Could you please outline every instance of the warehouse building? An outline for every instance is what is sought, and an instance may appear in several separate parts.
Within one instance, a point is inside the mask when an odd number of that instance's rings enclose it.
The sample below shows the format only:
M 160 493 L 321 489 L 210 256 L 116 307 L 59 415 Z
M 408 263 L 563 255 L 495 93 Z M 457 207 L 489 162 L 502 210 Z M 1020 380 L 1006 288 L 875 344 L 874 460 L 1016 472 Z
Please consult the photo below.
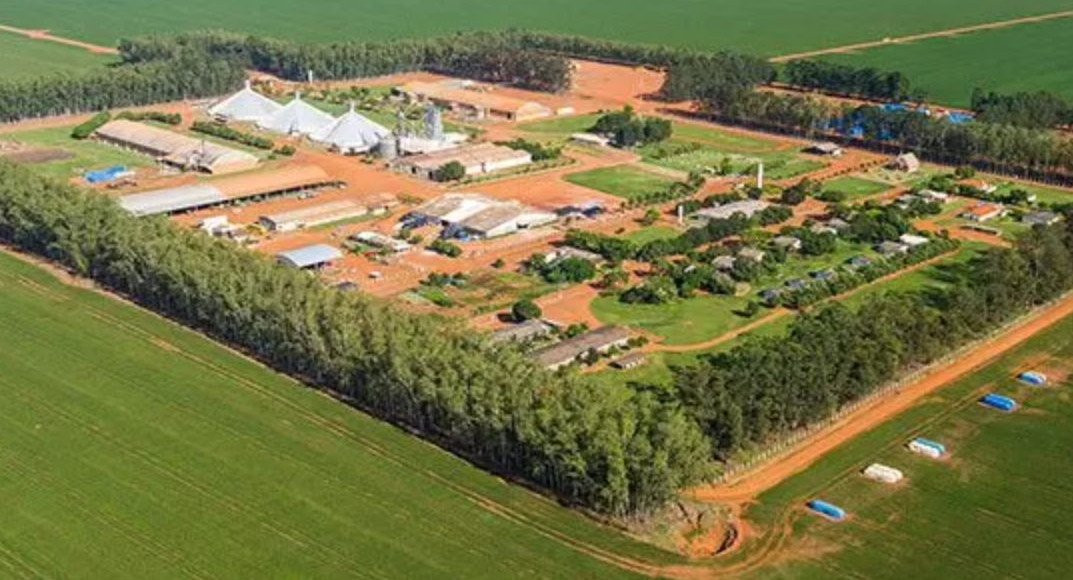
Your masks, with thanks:
M 532 319 L 519 323 L 494 331 L 489 338 L 489 342 L 493 344 L 499 344 L 512 342 L 519 343 L 529 342 L 549 335 L 555 330 L 556 326 L 546 321 L 538 319 Z
M 345 155 L 352 155 L 370 152 L 378 148 L 382 140 L 391 133 L 388 129 L 358 113 L 352 103 L 349 111 L 322 129 L 311 134 L 311 140 L 324 144 Z
M 490 143 L 477 143 L 396 159 L 392 165 L 392 169 L 427 179 L 433 179 L 440 168 L 448 163 L 459 162 L 465 169 L 465 175 L 469 176 L 486 174 L 526 165 L 532 163 L 532 156 L 528 152 Z
M 337 187 L 343 184 L 315 166 L 293 166 L 287 168 L 218 179 L 197 184 L 154 190 L 126 195 L 117 200 L 122 207 L 136 216 L 166 215 L 246 201 L 258 201 L 326 187 Z
M 332 202 L 305 207 L 285 212 L 261 216 L 258 221 L 262 226 L 271 231 L 278 232 L 286 232 L 361 217 L 369 214 L 369 208 L 363 204 L 349 199 Z
M 434 223 L 444 226 L 444 237 L 451 237 L 460 239 L 477 238 L 491 238 L 511 234 L 521 230 L 530 229 L 553 223 L 559 218 L 556 214 L 544 211 L 513 201 L 505 201 L 474 193 L 450 193 L 429 202 L 417 208 L 404 218 L 402 225 L 406 227 L 417 227 L 429 223 Z
M 99 140 L 155 157 L 160 161 L 187 170 L 196 170 L 214 174 L 228 173 L 250 169 L 258 164 L 258 158 L 243 151 L 141 123 L 124 119 L 118 119 L 106 123 L 95 131 L 94 136 Z
M 549 117 L 553 115 L 552 109 L 538 103 L 489 93 L 472 88 L 464 88 L 467 84 L 447 81 L 438 83 L 420 82 L 412 82 L 398 87 L 397 91 L 418 102 L 429 102 L 448 109 L 463 117 L 479 120 L 488 119 L 496 119 L 521 122 Z
M 340 259 L 344 256 L 339 249 L 325 244 L 315 244 L 276 254 L 277 260 L 282 264 L 297 269 L 317 269 L 329 266 L 335 261 Z
M 737 214 L 741 214 L 749 218 L 770 206 L 770 203 L 760 200 L 742 200 L 714 207 L 698 210 L 695 215 L 710 220 L 727 219 Z
M 283 106 L 271 99 L 260 94 L 253 90 L 250 81 L 246 79 L 244 88 L 209 108 L 208 113 L 216 119 L 231 121 L 250 122 L 257 122 L 278 112 Z
M 356 248 L 360 244 L 388 250 L 395 253 L 400 253 L 408 251 L 412 248 L 410 243 L 404 240 L 392 237 L 373 231 L 362 231 L 348 237 L 348 241 Z
M 555 370 L 573 363 L 583 356 L 591 351 L 602 353 L 606 352 L 613 348 L 627 346 L 631 335 L 626 329 L 616 326 L 604 326 L 537 351 L 533 355 L 537 362 L 549 370 Z

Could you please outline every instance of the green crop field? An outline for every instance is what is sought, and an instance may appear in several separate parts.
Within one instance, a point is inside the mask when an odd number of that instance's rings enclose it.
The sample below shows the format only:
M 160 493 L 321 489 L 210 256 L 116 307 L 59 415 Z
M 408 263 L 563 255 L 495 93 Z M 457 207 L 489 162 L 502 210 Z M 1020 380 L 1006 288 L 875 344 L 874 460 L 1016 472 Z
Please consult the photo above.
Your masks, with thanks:
M 28 38 L 24 36 L 0 30 L 0 52 L 3 56 L 0 60 L 0 79 L 24 79 L 49 74 L 71 73 L 94 67 L 100 67 L 117 60 L 116 57 L 91 53 L 85 50 L 56 43 Z
M 536 495 L 494 477 L 407 434 L 243 358 L 187 330 L 108 296 L 64 285 L 42 270 L 0 253 L 0 387 L 5 403 L 0 409 L 0 502 L 5 506 L 0 535 L 0 568 L 10 577 L 204 578 L 355 577 L 399 578 L 620 577 L 625 574 L 552 538 L 556 534 L 651 562 L 677 562 L 676 557 L 630 539 Z
M 449 33 L 458 30 L 521 27 L 641 42 L 710 48 L 733 48 L 764 54 L 778 54 L 911 34 L 1069 9 L 1068 0 L 980 0 L 967 5 L 963 0 L 906 0 L 902 2 L 862 2 L 851 0 L 814 0 L 806 3 L 783 0 L 719 0 L 707 2 L 672 0 L 657 3 L 639 0 L 599 0 L 581 3 L 565 0 L 529 3 L 482 0 L 454 0 L 432 3 L 422 0 L 365 0 L 359 4 L 346 0 L 316 0 L 300 3 L 277 0 L 234 0 L 224 3 L 208 0 L 188 0 L 180 10 L 165 0 L 112 0 L 106 3 L 83 0 L 16 0 L 5 5 L 3 19 L 7 25 L 50 29 L 58 33 L 109 45 L 122 35 L 213 28 L 258 33 L 309 41 L 395 38 Z
M 925 89 L 930 101 L 967 108 L 973 87 L 1005 92 L 1048 90 L 1073 99 L 1073 67 L 1057 65 L 1061 57 L 1073 43 L 1073 17 L 967 34 L 955 37 L 935 38 L 907 44 L 885 46 L 850 54 L 831 55 L 824 59 L 848 64 L 873 66 L 881 69 L 901 71 L 907 75 L 915 86 Z
M 671 178 L 629 165 L 616 165 L 618 166 L 605 167 L 577 173 L 567 174 L 563 179 L 571 183 L 627 199 L 632 199 L 645 194 L 664 190 L 675 181 Z
M 791 539 L 781 545 L 788 557 L 781 562 L 755 571 L 751 577 L 767 579 L 852 578 L 1066 578 L 1073 565 L 1073 470 L 1069 434 L 1073 427 L 1073 383 L 1060 381 L 1047 388 L 1031 388 L 1013 380 L 1018 372 L 1033 368 L 1061 376 L 1073 367 L 1073 316 L 1061 322 L 972 375 L 940 389 L 909 410 L 831 452 L 812 467 L 767 492 L 745 515 L 761 530 L 740 557 L 789 532 Z M 919 434 L 944 442 L 952 454 L 944 461 L 929 460 L 909 453 L 902 445 Z M 820 496 L 845 508 L 851 516 L 843 523 L 833 523 L 804 512 L 803 501 Z M 857 472 L 874 461 L 904 470 L 907 480 L 894 486 L 867 481 Z M 987 391 L 1014 397 L 1024 406 L 1009 415 L 980 406 L 975 401 Z

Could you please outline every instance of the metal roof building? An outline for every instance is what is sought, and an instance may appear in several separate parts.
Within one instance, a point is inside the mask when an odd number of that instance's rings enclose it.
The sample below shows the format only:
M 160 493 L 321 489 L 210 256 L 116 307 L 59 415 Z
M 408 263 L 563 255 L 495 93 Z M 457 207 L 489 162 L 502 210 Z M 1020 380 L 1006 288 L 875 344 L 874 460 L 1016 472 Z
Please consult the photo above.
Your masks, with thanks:
M 297 269 L 303 269 L 320 267 L 328 264 L 343 257 L 342 252 L 337 248 L 324 244 L 314 244 L 277 254 L 277 260 L 281 263 Z
M 230 120 L 249 122 L 257 122 L 279 111 L 283 106 L 273 100 L 254 91 L 249 80 L 246 80 L 244 88 L 238 92 L 224 99 L 208 109 L 210 115 Z
M 392 164 L 393 168 L 430 180 L 439 168 L 450 162 L 458 162 L 464 167 L 466 176 L 489 173 L 532 163 L 532 156 L 528 152 L 490 143 L 476 143 L 398 159 Z
M 367 152 L 377 147 L 382 139 L 391 134 L 388 129 L 356 112 L 353 103 L 348 111 L 329 125 L 311 134 L 311 139 L 318 142 L 323 143 L 344 154 L 354 154 Z
M 97 139 L 144 153 L 153 156 L 166 163 L 186 169 L 195 169 L 211 173 L 227 173 L 253 168 L 260 162 L 254 155 L 239 150 L 137 122 L 124 119 L 118 119 L 109 122 L 97 129 L 94 134 Z
M 269 197 L 328 186 L 335 186 L 343 183 L 332 178 L 317 166 L 293 166 L 275 170 L 222 178 L 197 184 L 160 189 L 126 195 L 117 200 L 123 208 L 138 216 L 170 214 L 230 203 L 252 198 Z
M 547 368 L 553 370 L 570 364 L 591 350 L 598 352 L 604 352 L 616 346 L 624 346 L 628 343 L 630 336 L 629 332 L 624 328 L 616 326 L 604 326 L 537 351 L 534 354 L 536 361 Z
M 727 219 L 740 212 L 748 218 L 770 206 L 770 203 L 760 200 L 742 200 L 710 208 L 701 209 L 696 212 L 696 215 L 710 220 L 719 219 Z
M 413 214 L 439 222 L 447 226 L 453 226 L 474 235 L 487 238 L 510 234 L 522 229 L 537 227 L 555 222 L 558 218 L 556 214 L 544 211 L 513 201 L 505 201 L 474 193 L 448 193 L 415 209 Z
M 273 231 L 284 232 L 311 227 L 363 216 L 369 213 L 369 208 L 365 205 L 349 199 L 299 208 L 294 210 L 261 216 L 258 221 L 265 227 Z
M 273 114 L 258 121 L 257 126 L 263 129 L 289 135 L 301 135 L 310 136 L 329 127 L 336 119 L 331 115 L 301 100 L 301 93 L 296 93 L 294 99 Z
M 550 108 L 535 102 L 464 88 L 459 88 L 448 83 L 434 83 L 415 81 L 403 85 L 397 88 L 398 91 L 415 99 L 428 101 L 454 109 L 463 111 L 471 116 L 481 119 L 488 117 L 495 117 L 513 121 L 523 121 L 553 116 L 553 112 Z

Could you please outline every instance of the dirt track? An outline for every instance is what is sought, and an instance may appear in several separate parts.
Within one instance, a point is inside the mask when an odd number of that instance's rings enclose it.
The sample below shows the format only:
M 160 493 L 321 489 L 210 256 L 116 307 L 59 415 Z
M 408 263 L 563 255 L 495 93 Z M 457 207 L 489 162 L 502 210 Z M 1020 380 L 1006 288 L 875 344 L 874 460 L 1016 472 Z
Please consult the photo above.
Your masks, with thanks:
M 831 450 L 908 408 L 925 395 L 964 376 L 1019 345 L 1034 335 L 1073 313 L 1073 295 L 1070 295 L 995 338 L 989 339 L 965 353 L 955 362 L 931 370 L 915 382 L 897 391 L 894 395 L 880 399 L 848 415 L 805 440 L 803 444 L 780 458 L 745 474 L 735 482 L 694 489 L 693 494 L 700 500 L 725 502 L 750 500 L 794 474 L 803 470 Z
M 22 35 L 34 39 L 50 41 L 78 48 L 81 48 L 96 54 L 118 54 L 118 50 L 114 48 L 97 45 L 77 40 L 52 35 L 48 30 L 38 30 L 18 28 L 4 25 L 0 25 L 0 30 Z
M 953 36 L 966 33 L 1007 27 L 1022 24 L 1038 22 L 1069 17 L 1073 16 L 1073 10 L 1058 12 L 956 28 L 891 38 L 877 41 L 872 41 L 779 56 L 768 59 L 772 62 L 783 62 L 830 54 L 842 53 L 894 44 L 923 40 L 933 38 Z

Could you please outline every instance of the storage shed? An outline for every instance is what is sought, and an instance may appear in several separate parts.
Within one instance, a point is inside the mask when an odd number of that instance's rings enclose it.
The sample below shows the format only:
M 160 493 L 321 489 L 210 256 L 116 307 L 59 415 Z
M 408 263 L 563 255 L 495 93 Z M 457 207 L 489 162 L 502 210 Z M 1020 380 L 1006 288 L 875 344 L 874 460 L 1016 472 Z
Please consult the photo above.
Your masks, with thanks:
M 1016 409 L 1017 403 L 1014 399 L 993 393 L 990 393 L 981 398 L 979 402 L 985 406 L 990 407 L 1005 412 L 1010 412 Z
M 842 521 L 846 516 L 846 512 L 841 508 L 835 505 L 820 499 L 813 499 L 806 504 L 809 509 L 834 521 Z
M 215 174 L 226 173 L 245 170 L 255 167 L 259 161 L 254 155 L 233 148 L 141 123 L 124 119 L 119 119 L 108 122 L 93 133 L 96 139 L 145 154 L 156 158 L 160 161 L 184 169 L 193 169 Z
M 865 468 L 862 473 L 866 478 L 885 483 L 893 484 L 899 482 L 904 478 L 904 474 L 899 470 L 892 467 L 877 463 L 874 463 Z
M 277 254 L 277 260 L 283 264 L 298 269 L 313 269 L 329 265 L 343 256 L 342 252 L 336 248 L 325 244 L 314 244 Z
M 342 200 L 295 209 L 289 211 L 261 216 L 258 221 L 262 226 L 271 231 L 286 232 L 308 227 L 313 227 L 339 221 L 356 218 L 366 215 L 369 211 L 365 205 L 352 200 Z

